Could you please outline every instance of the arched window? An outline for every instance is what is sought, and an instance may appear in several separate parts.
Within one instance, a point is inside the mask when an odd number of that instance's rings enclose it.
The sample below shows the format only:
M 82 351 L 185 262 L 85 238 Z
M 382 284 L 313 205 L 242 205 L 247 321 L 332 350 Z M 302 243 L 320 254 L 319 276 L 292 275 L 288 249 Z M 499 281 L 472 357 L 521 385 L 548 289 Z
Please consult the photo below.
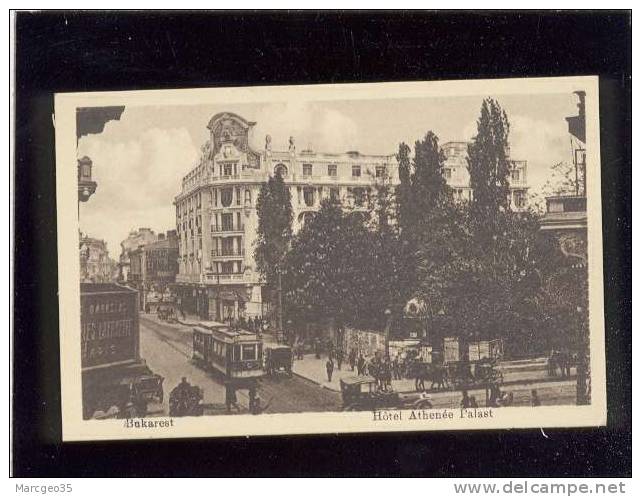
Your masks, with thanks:
M 311 207 L 313 207 L 315 202 L 315 188 L 311 187 L 306 187 L 303 191 L 303 195 L 306 206 Z
M 231 205 L 233 197 L 233 189 L 231 188 L 226 188 L 221 190 L 221 195 L 220 195 L 222 207 L 228 207 Z
M 284 178 L 285 177 L 287 177 L 288 173 L 288 168 L 282 163 L 275 166 L 274 171 L 275 175 L 279 175 Z

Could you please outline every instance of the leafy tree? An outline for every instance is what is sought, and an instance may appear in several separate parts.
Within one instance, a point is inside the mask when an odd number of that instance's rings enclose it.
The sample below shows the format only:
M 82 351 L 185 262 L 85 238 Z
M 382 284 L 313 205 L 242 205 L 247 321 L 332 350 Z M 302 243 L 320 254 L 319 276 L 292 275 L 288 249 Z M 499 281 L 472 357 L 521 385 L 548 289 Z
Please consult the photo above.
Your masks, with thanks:
M 468 146 L 468 169 L 470 176 L 470 185 L 473 190 L 472 209 L 478 220 L 482 220 L 486 228 L 490 226 L 499 211 L 505 211 L 510 210 L 509 187 L 510 162 L 508 157 L 509 145 L 508 141 L 509 133 L 509 122 L 506 114 L 497 101 L 491 98 L 486 98 L 482 103 L 480 116 L 477 122 L 477 134 Z
M 396 157 L 399 170 L 399 178 L 400 182 L 396 189 L 396 203 L 399 227 L 401 231 L 412 225 L 412 212 L 413 208 L 411 178 L 411 159 L 410 155 L 411 151 L 410 147 L 406 143 L 401 143 Z
M 339 204 L 328 200 L 324 200 L 318 213 L 307 222 L 294 239 L 285 260 L 286 274 L 286 299 L 288 315 L 297 315 L 301 318 L 315 320 L 322 317 L 330 317 L 335 319 L 339 326 L 344 322 L 353 323 L 359 320 L 363 303 L 371 296 L 372 284 L 370 238 L 362 217 L 356 213 L 344 212 Z
M 439 202 L 443 201 L 448 196 L 449 188 L 443 175 L 443 169 L 445 158 L 444 154 L 439 145 L 439 138 L 430 130 L 423 139 L 415 142 L 415 151 L 413 165 L 413 174 L 411 180 L 412 194 L 415 212 L 419 221 L 429 218 L 430 211 L 437 207 Z
M 282 264 L 292 239 L 292 223 L 293 217 L 290 192 L 281 175 L 277 174 L 269 177 L 268 181 L 262 185 L 257 201 L 258 226 L 255 256 L 258 270 L 266 281 L 268 287 L 273 290 L 277 287 L 278 275 L 282 268 Z

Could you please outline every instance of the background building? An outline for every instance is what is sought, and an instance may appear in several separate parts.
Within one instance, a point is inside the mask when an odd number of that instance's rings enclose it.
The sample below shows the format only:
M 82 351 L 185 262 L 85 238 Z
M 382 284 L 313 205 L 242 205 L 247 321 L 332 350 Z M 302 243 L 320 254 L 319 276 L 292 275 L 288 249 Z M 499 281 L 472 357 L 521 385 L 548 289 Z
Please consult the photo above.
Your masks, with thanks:
M 136 249 L 129 252 L 129 265 L 128 282 L 139 290 L 140 308 L 144 310 L 149 299 L 154 300 L 168 294 L 169 286 L 175 282 L 178 269 L 178 240 L 175 230 L 169 230 L 166 235 L 162 233 L 158 234 L 157 240 L 140 246 Z
M 473 195 L 472 189 L 470 185 L 470 177 L 468 169 L 468 148 L 469 142 L 452 142 L 454 141 L 443 144 L 442 148 L 446 158 L 444 166 L 443 173 L 447 183 L 453 190 L 455 198 L 468 201 L 472 199 Z M 527 196 L 529 187 L 527 185 L 527 161 L 523 160 L 511 160 L 510 179 L 510 196 L 511 208 L 518 211 L 527 208 L 528 204 Z
M 102 240 L 90 237 L 86 234 L 80 233 L 79 245 L 80 265 L 80 279 L 82 283 L 105 283 L 115 281 L 118 273 L 118 267 L 116 262 L 110 258 L 106 242 Z
M 128 237 L 120 243 L 121 247 L 121 253 L 119 257 L 119 281 L 124 282 L 130 281 L 129 275 L 130 271 L 130 254 L 140 247 L 156 241 L 157 239 L 156 235 L 153 230 L 145 227 L 130 231 Z

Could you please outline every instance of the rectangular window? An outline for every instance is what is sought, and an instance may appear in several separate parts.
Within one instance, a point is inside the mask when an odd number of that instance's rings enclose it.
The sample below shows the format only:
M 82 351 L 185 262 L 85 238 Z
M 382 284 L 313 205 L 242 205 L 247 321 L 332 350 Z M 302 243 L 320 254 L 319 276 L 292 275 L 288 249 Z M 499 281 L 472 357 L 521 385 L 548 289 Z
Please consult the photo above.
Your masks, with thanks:
M 252 360 L 256 360 L 256 345 L 243 345 L 242 348 L 242 360 L 248 361 Z
M 328 165 L 328 176 L 332 177 L 336 177 L 337 175 L 337 166 L 335 165 Z
M 352 177 L 360 177 L 361 175 L 361 166 L 359 165 L 355 165 L 353 166 L 352 167 Z
M 518 208 L 522 208 L 526 206 L 527 199 L 526 196 L 525 192 L 521 191 L 516 191 L 514 194 L 514 202 L 516 207 Z
M 224 274 L 232 274 L 234 271 L 234 266 L 233 262 L 223 262 L 221 265 L 221 273 Z
M 312 175 L 312 164 L 303 164 L 303 176 L 306 177 L 311 177 Z
M 236 205 L 239 206 L 241 205 L 241 189 L 237 187 L 236 190 Z
M 385 166 L 376 166 L 375 172 L 376 178 L 382 178 L 386 176 L 386 170 Z
M 515 169 L 511 171 L 511 180 L 515 182 L 519 182 L 520 180 L 520 170 L 516 169 Z
M 340 197 L 340 192 L 339 188 L 330 188 L 330 199 L 333 201 L 339 201 Z
M 233 238 L 223 238 L 222 241 L 222 246 L 221 255 L 225 256 L 229 256 L 233 255 Z
M 231 231 L 233 228 L 233 215 L 230 213 L 223 213 L 221 216 L 221 220 L 222 230 L 227 231 Z
M 448 180 L 451 179 L 452 175 L 452 169 L 448 168 L 444 168 L 443 171 L 443 177 Z
M 231 163 L 227 163 L 223 165 L 223 175 L 226 176 L 231 176 L 233 171 Z
M 315 197 L 314 192 L 315 194 L 315 189 L 310 187 L 311 188 L 305 188 L 303 192 L 304 200 L 306 206 L 310 207 L 314 206 Z

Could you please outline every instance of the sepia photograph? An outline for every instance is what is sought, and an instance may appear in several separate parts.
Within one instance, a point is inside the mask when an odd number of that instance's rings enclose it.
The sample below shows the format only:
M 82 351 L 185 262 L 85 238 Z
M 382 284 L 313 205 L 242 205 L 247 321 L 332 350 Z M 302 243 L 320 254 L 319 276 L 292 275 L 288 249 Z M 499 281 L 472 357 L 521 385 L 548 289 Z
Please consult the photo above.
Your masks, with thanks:
M 414 430 L 521 425 L 545 417 L 555 426 L 564 407 L 588 406 L 565 421 L 578 425 L 595 425 L 604 420 L 603 337 L 599 264 L 589 263 L 600 250 L 598 191 L 598 142 L 586 134 L 596 126 L 586 108 L 597 103 L 595 78 L 541 79 L 526 93 L 527 81 L 424 83 L 224 90 L 233 98 L 199 103 L 197 93 L 175 91 L 182 103 L 155 104 L 157 92 L 123 94 L 122 105 L 89 105 L 61 94 L 56 123 L 72 121 L 77 180 L 77 224 L 73 228 L 78 278 L 73 282 L 77 307 L 68 309 L 80 325 L 79 334 L 62 325 L 63 388 L 78 398 L 64 407 L 63 423 L 72 419 L 84 438 L 101 437 L 103 423 L 106 436 L 178 436 L 201 419 L 222 415 L 212 436 L 238 432 L 250 434 L 297 414 L 301 424 L 288 425 L 294 430 L 325 430 L 356 412 L 355 429 Z M 58 171 L 69 176 L 67 161 L 58 163 Z M 70 271 L 60 275 L 70 285 Z

